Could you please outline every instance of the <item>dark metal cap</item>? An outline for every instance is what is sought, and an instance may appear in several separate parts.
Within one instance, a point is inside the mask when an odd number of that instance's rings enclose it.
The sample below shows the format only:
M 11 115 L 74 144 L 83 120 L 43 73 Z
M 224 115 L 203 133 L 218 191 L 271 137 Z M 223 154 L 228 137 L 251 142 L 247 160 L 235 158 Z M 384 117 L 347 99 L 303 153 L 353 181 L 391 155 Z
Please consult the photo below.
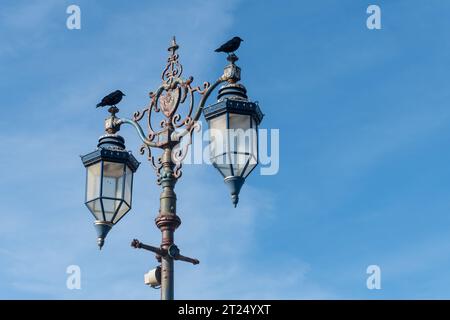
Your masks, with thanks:
M 102 160 L 110 161 L 115 162 L 124 163 L 134 172 L 136 171 L 140 164 L 131 152 L 125 150 L 124 138 L 116 134 L 107 134 L 100 137 L 96 150 L 80 157 L 85 167 L 87 167 L 93 164 Z
M 97 147 L 100 148 L 110 149 L 117 150 L 125 150 L 125 141 L 123 137 L 119 135 L 115 134 L 107 134 L 100 137 L 99 140 Z
M 245 87 L 241 84 L 236 84 L 232 83 L 234 84 L 229 84 L 219 89 L 218 94 L 218 100 L 221 101 L 227 98 L 235 99 L 248 100 L 247 91 Z
M 225 113 L 233 113 L 250 115 L 254 118 L 258 125 L 260 124 L 264 116 L 259 107 L 258 103 L 242 99 L 235 99 L 226 97 L 222 100 L 214 104 L 207 106 L 203 111 L 206 120 L 213 118 Z

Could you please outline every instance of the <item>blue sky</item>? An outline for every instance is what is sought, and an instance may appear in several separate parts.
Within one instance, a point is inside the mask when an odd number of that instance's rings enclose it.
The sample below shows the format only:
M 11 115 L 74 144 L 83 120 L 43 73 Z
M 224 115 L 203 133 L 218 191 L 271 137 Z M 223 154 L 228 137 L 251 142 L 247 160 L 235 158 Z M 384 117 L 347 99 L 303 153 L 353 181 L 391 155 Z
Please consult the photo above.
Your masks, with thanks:
M 3 1 L 0 5 L 1 142 L 0 157 L 3 170 L 0 181 L 0 298 L 49 299 L 157 299 L 160 293 L 143 285 L 143 274 L 157 264 L 150 254 L 130 248 L 130 239 L 137 238 L 149 244 L 159 244 L 161 234 L 152 222 L 158 211 L 159 188 L 154 183 L 156 177 L 144 157 L 135 178 L 132 210 L 109 234 L 103 251 L 98 252 L 91 215 L 83 204 L 85 172 L 78 155 L 94 150 L 106 112 L 93 107 L 104 94 L 119 88 L 127 94 L 120 107 L 124 117 L 147 104 L 147 93 L 158 86 L 167 55 L 166 47 L 172 35 L 177 35 L 185 76 L 193 75 L 197 84 L 216 79 L 222 71 L 224 57 L 212 51 L 226 39 L 238 34 L 245 40 L 238 54 L 244 82 L 252 99 L 258 100 L 265 115 L 262 127 L 280 129 L 280 172 L 274 176 L 262 176 L 254 172 L 242 189 L 239 206 L 234 210 L 220 176 L 210 165 L 186 165 L 182 180 L 177 184 L 178 212 L 183 222 L 175 236 L 182 253 L 199 258 L 201 265 L 176 264 L 176 298 L 363 299 L 450 298 L 450 161 L 449 54 L 450 4 L 446 1 L 263 1 L 176 1 L 170 5 L 154 1 L 46 1 Z M 382 7 L 382 30 L 366 29 L 366 9 L 372 3 Z M 72 3 L 81 6 L 82 30 L 66 29 L 66 7 Z M 66 267 L 75 264 L 82 268 L 81 290 L 66 289 Z M 380 265 L 382 290 L 366 289 L 366 267 L 373 264 Z M 122 131 L 129 148 L 138 156 L 139 140 L 128 127 Z

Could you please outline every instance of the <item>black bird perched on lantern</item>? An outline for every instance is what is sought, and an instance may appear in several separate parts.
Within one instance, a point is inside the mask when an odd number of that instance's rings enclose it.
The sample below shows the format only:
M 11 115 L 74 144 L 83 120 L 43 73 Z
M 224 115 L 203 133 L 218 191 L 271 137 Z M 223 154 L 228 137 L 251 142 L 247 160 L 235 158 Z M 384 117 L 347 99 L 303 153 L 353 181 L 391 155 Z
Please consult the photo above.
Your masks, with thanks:
M 215 50 L 215 52 L 224 52 L 229 54 L 235 51 L 239 48 L 240 44 L 243 40 L 239 37 L 235 36 L 237 37 L 234 37 L 230 40 L 225 43 Z
M 99 107 L 110 106 L 114 106 L 119 103 L 125 95 L 122 91 L 118 90 L 117 90 L 113 92 L 104 97 L 101 101 L 101 102 L 96 105 L 97 109 Z

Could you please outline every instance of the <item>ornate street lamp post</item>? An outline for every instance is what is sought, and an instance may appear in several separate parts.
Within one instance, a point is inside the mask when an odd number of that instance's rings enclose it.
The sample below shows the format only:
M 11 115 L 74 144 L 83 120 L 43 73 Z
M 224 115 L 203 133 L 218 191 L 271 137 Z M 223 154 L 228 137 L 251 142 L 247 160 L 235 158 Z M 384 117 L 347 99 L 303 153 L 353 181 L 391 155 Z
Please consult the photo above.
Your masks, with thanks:
M 174 299 L 174 260 L 179 260 L 198 265 L 198 260 L 181 255 L 174 241 L 174 232 L 182 222 L 177 214 L 174 186 L 181 175 L 182 162 L 186 156 L 194 131 L 199 129 L 199 120 L 203 111 L 211 129 L 211 159 L 214 165 L 220 172 L 231 191 L 233 204 L 236 206 L 240 189 L 245 179 L 257 164 L 257 128 L 263 117 L 258 104 L 248 100 L 245 87 L 237 82 L 240 80 L 240 68 L 234 64 L 238 58 L 233 54 L 228 56 L 229 64 L 225 67 L 223 75 L 212 84 L 205 82 L 202 88 L 192 86 L 193 78 L 182 79 L 183 68 L 179 61 L 178 47 L 174 37 L 169 48 L 168 62 L 162 73 L 162 83 L 155 92 L 150 92 L 150 103 L 142 110 L 136 111 L 131 119 L 116 117 L 119 110 L 115 105 L 109 108 L 110 115 L 105 121 L 105 133 L 100 139 L 96 150 L 82 157 L 83 163 L 87 169 L 86 204 L 96 219 L 95 224 L 98 235 L 98 245 L 102 247 L 107 233 L 131 208 L 131 201 L 133 174 L 140 165 L 130 152 L 125 151 L 124 139 L 117 134 L 123 124 L 128 124 L 134 127 L 143 144 L 140 150 L 141 155 L 147 152 L 147 157 L 157 174 L 157 182 L 162 188 L 159 213 L 155 220 L 156 225 L 162 233 L 162 240 L 159 247 L 148 246 L 135 239 L 131 245 L 136 248 L 141 248 L 154 252 L 161 265 L 156 270 L 151 282 L 160 281 L 162 300 Z M 205 104 L 213 90 L 224 83 L 219 91 L 218 102 L 205 108 Z M 164 115 L 158 129 L 154 129 L 154 117 L 158 113 Z M 186 114 L 183 118 L 177 110 L 188 101 Z M 140 122 L 145 116 L 147 124 L 147 134 L 145 134 Z M 194 111 L 195 93 L 202 97 Z M 156 157 L 153 153 L 154 148 L 162 150 L 161 154 Z M 187 143 L 181 144 L 183 139 L 187 139 Z M 236 130 L 242 131 L 236 134 Z

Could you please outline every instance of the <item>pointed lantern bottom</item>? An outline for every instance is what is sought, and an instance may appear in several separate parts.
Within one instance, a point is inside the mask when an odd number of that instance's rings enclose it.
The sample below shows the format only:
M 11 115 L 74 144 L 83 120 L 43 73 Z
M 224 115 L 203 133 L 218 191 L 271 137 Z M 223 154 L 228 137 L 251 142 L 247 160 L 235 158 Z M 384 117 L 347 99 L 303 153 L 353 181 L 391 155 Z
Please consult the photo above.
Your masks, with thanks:
M 95 230 L 96 228 L 98 239 L 97 237 L 97 242 L 100 250 L 101 250 L 104 244 L 104 240 L 106 237 L 106 236 L 111 229 L 113 225 L 112 223 L 101 221 L 96 221 L 94 224 Z
M 239 193 L 245 181 L 245 179 L 239 176 L 231 176 L 224 179 L 225 184 L 228 186 L 231 194 L 232 204 L 233 202 L 234 207 L 236 207 L 239 200 Z

